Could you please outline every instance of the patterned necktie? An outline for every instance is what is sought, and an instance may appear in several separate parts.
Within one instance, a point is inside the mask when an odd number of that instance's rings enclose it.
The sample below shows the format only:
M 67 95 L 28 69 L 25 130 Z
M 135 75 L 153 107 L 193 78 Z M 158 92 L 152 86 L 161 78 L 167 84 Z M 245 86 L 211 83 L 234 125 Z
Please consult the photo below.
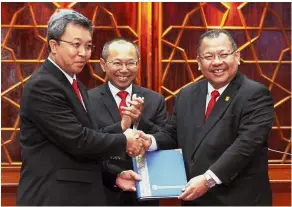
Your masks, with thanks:
M 79 98 L 80 102 L 82 103 L 81 95 L 80 92 L 79 88 L 77 84 L 77 82 L 74 78 L 73 81 L 72 86 L 75 92 L 76 93 L 78 98 Z
M 126 103 L 126 98 L 128 94 L 128 92 L 126 91 L 121 91 L 116 94 L 121 98 L 121 101 L 119 105 L 119 111 L 122 118 L 122 111 L 121 107 L 123 106 L 126 107 L 127 106 Z
M 216 90 L 215 90 L 211 92 L 211 98 L 208 104 L 205 116 L 205 120 L 207 120 L 209 115 L 210 115 L 211 112 L 216 102 L 216 98 L 219 97 L 220 93 Z

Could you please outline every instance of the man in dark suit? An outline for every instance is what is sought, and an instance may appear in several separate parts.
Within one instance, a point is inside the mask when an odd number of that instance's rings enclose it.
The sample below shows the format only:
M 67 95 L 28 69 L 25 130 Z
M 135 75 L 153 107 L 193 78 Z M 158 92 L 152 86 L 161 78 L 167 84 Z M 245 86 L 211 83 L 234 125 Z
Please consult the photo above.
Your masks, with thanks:
M 101 169 L 101 160 L 113 154 L 113 152 L 119 153 L 127 151 L 133 155 L 143 152 L 142 146 L 143 142 L 130 132 L 125 133 L 109 134 L 98 132 L 86 91 L 84 87 L 76 78 L 76 74 L 82 71 L 83 67 L 89 59 L 93 48 L 92 41 L 93 28 L 91 23 L 86 17 L 72 10 L 62 10 L 58 13 L 55 13 L 51 18 L 48 25 L 48 39 L 49 57 L 31 77 L 24 86 L 20 112 L 20 142 L 22 153 L 22 163 L 20 179 L 17 195 L 17 205 L 101 205 L 105 205 L 105 200 Z M 117 186 L 125 190 L 134 190 L 134 179 L 139 179 L 133 171 L 126 171 L 116 179 Z
M 154 135 L 158 149 L 182 148 L 188 178 L 190 179 L 179 199 L 183 199 L 185 205 L 225 205 L 232 206 L 243 205 L 247 206 L 254 205 L 272 205 L 271 188 L 268 175 L 268 137 L 273 124 L 273 101 L 269 91 L 266 87 L 248 78 L 239 72 L 240 56 L 236 43 L 228 32 L 223 30 L 211 30 L 201 36 L 198 46 L 198 65 L 206 79 L 190 85 L 182 89 L 177 96 L 174 112 L 163 131 Z
M 139 56 L 137 45 L 123 38 L 118 38 L 110 41 L 105 44 L 103 49 L 102 56 L 100 60 L 101 66 L 106 75 L 108 81 L 100 86 L 89 91 L 89 97 L 94 110 L 93 114 L 98 125 L 103 132 L 116 133 L 121 133 L 132 128 L 138 130 L 142 130 L 148 133 L 157 133 L 164 125 L 167 118 L 167 114 L 164 97 L 154 91 L 132 84 L 138 72 Z M 104 180 L 108 182 L 108 205 L 158 205 L 158 202 L 142 202 L 138 203 L 136 197 L 136 193 L 124 192 L 116 192 L 111 189 L 111 177 L 104 173 Z M 118 172 L 123 170 L 132 169 L 132 162 L 124 151 L 118 156 L 112 156 L 107 162 L 108 164 L 115 165 Z M 126 93 L 124 98 L 119 96 L 122 91 Z M 123 102 L 128 104 L 121 106 Z

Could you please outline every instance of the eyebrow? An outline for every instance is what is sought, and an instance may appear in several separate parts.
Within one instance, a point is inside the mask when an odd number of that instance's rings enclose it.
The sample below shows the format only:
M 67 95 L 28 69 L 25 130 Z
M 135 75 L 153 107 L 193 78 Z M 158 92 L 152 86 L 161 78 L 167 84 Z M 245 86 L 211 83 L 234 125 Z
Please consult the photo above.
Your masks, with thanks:
M 116 60 L 120 61 L 124 61 L 122 59 L 116 58 L 117 59 L 113 59 L 112 61 L 116 61 Z M 127 61 L 136 60 L 133 58 L 126 60 Z
M 218 51 L 219 53 L 224 52 L 228 52 L 229 49 L 222 49 Z M 210 51 L 203 53 L 205 54 L 213 54 L 215 52 L 208 52 Z M 231 49 L 231 51 L 232 51 L 232 50 Z
M 73 41 L 75 40 L 82 41 L 87 42 L 83 40 L 84 39 L 78 38 L 74 38 Z M 92 40 L 88 40 L 89 43 L 92 43 Z

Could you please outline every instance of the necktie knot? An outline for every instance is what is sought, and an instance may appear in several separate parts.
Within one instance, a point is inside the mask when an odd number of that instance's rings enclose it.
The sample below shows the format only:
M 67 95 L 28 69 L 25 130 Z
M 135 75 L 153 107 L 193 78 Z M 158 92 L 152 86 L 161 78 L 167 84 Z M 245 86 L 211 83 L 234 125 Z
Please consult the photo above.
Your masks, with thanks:
M 216 90 L 215 90 L 211 92 L 211 98 L 208 104 L 205 116 L 205 120 L 207 120 L 216 102 L 216 98 L 219 97 L 220 93 Z
M 80 91 L 78 85 L 77 86 L 77 81 L 74 79 L 73 78 L 72 86 L 77 96 L 81 103 L 82 103 L 82 101 Z
M 215 90 L 211 92 L 211 97 L 215 99 L 218 97 L 219 97 L 220 93 L 216 90 Z
M 119 111 L 122 118 L 122 111 L 121 107 L 123 106 L 126 107 L 127 106 L 126 103 L 126 98 L 128 94 L 128 92 L 126 91 L 120 91 L 116 94 L 121 98 L 121 101 L 119 105 Z
M 74 89 L 78 89 L 77 81 L 74 79 L 73 80 L 72 86 Z
M 116 94 L 123 100 L 125 100 L 128 94 L 128 92 L 126 91 L 120 91 Z

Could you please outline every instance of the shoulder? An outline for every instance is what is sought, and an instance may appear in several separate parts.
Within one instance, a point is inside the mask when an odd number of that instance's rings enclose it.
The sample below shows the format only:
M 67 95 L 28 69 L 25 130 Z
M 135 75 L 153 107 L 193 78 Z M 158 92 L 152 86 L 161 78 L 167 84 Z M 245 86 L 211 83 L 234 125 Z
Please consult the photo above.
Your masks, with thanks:
M 106 83 L 102 84 L 96 87 L 89 90 L 88 89 L 88 93 L 89 97 L 94 97 L 99 96 L 100 93 L 104 91 L 105 91 L 105 84 Z
M 134 88 L 135 86 L 136 91 L 137 91 L 145 96 L 152 98 L 159 99 L 164 99 L 164 96 L 155 91 L 154 91 L 150 89 L 135 85 Z
M 207 86 L 207 80 L 205 79 L 201 79 L 203 80 L 200 80 L 194 83 L 190 83 L 190 84 L 185 86 L 180 90 L 179 94 L 184 94 L 189 95 L 190 93 L 192 94 L 201 89 L 201 87 Z
M 252 95 L 260 92 L 264 92 L 269 93 L 269 89 L 263 84 L 259 82 L 253 80 L 245 76 L 244 76 L 242 84 L 242 91 L 248 94 Z
M 33 102 L 36 101 L 35 103 L 40 103 L 49 102 L 60 103 L 65 100 L 66 89 L 65 88 L 64 83 L 63 83 L 51 73 L 45 70 L 44 71 L 42 67 L 40 67 L 40 69 L 34 73 L 26 83 L 22 92 L 22 103 L 27 104 L 24 106 L 33 109 Z
M 44 69 L 43 65 L 37 70 L 39 71 L 34 72 L 24 86 L 24 90 L 30 89 L 34 89 L 39 90 L 48 88 L 57 87 L 61 84 L 55 76 Z

